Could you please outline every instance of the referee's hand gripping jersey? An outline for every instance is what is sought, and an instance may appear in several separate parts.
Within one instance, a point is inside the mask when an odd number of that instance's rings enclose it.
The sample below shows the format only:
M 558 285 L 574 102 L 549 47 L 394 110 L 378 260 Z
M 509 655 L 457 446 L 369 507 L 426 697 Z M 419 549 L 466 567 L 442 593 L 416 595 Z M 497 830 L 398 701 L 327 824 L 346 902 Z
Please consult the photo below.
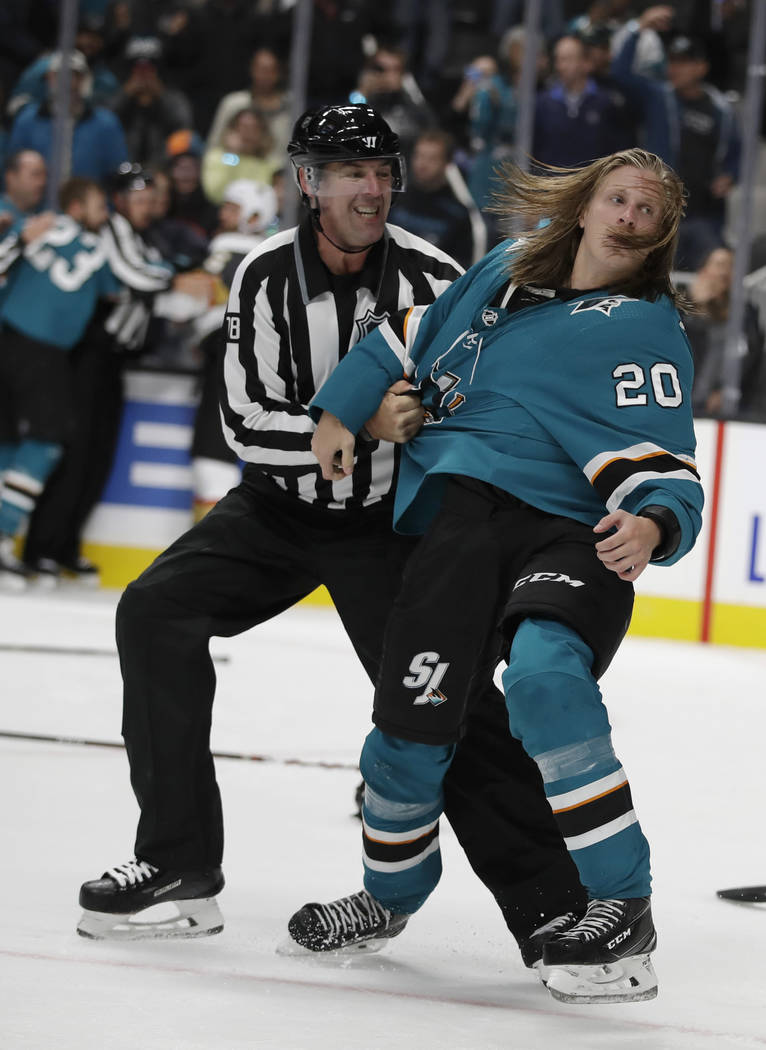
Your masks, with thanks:
M 223 336 L 221 403 L 225 436 L 245 463 L 242 482 L 126 589 L 117 612 L 117 633 L 124 683 L 124 732 L 140 814 L 134 860 L 83 886 L 81 934 L 113 937 L 118 913 L 128 916 L 128 935 L 151 935 L 151 925 L 130 926 L 131 917 L 149 906 L 155 892 L 176 903 L 180 914 L 171 934 L 214 933 L 224 924 L 214 898 L 222 887 L 223 819 L 208 738 L 215 679 L 208 649 L 210 636 L 233 636 L 282 612 L 324 583 L 370 680 L 377 678 L 384 628 L 415 539 L 394 534 L 391 518 L 396 447 L 380 438 L 404 441 L 420 424 L 423 410 L 416 398 L 398 395 L 409 386 L 396 376 L 363 428 L 354 478 L 325 482 L 310 449 L 314 426 L 307 408 L 316 391 L 360 338 L 403 307 L 430 304 L 462 271 L 440 250 L 387 222 L 392 197 L 404 184 L 404 165 L 396 135 L 372 108 L 357 105 L 324 107 L 298 120 L 289 149 L 308 215 L 298 227 L 275 235 L 244 258 L 233 280 Z M 538 960 L 541 948 L 531 933 L 543 923 L 584 903 L 584 894 L 546 803 L 536 768 L 509 734 L 501 695 L 489 687 L 472 711 L 444 786 L 445 811 L 473 867 L 496 898 L 529 966 Z M 314 668 L 297 643 L 288 672 L 298 688 L 311 687 Z

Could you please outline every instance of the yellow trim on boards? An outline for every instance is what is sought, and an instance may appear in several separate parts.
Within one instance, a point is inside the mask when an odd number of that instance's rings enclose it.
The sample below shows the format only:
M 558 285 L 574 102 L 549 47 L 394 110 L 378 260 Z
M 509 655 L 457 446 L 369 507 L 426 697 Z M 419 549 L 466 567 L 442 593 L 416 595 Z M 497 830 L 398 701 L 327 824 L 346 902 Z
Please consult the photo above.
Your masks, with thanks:
M 699 641 L 702 618 L 702 603 L 699 601 L 637 595 L 629 634 L 634 636 L 653 637 L 689 641 Z M 766 649 L 766 608 L 720 604 L 713 607 L 711 638 L 713 643 Z M 122 590 L 145 569 L 161 551 L 141 548 L 117 547 L 86 542 L 83 547 L 83 553 L 100 567 L 101 586 Z M 307 597 L 302 604 L 331 607 L 332 602 L 326 588 L 320 587 Z
M 667 598 L 644 595 L 636 595 L 629 634 L 637 636 L 665 638 L 688 641 L 699 641 L 702 621 L 702 601 Z
M 759 648 L 766 648 L 766 607 L 741 606 L 721 603 L 714 605 L 713 610 L 711 630 L 711 641 L 717 644 Z

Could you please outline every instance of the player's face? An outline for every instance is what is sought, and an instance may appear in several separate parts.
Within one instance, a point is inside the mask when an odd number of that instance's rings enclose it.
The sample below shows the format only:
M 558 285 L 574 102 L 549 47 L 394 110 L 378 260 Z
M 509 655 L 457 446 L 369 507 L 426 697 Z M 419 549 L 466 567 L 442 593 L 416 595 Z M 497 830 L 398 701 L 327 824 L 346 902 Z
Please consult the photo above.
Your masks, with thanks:
M 361 248 L 382 238 L 391 203 L 392 187 L 392 169 L 390 161 L 379 159 L 365 159 L 360 161 L 335 162 L 325 165 L 322 171 L 318 192 L 322 228 L 331 240 L 345 248 Z
M 19 158 L 15 170 L 6 172 L 6 187 L 11 197 L 23 211 L 31 211 L 39 205 L 45 192 L 47 177 L 47 171 L 45 162 L 42 156 L 35 151 L 30 150 L 22 153 Z
M 125 194 L 124 214 L 135 230 L 140 231 L 145 230 L 150 224 L 154 217 L 154 185 L 148 185 L 141 189 L 132 190 Z
M 628 233 L 651 234 L 658 229 L 662 213 L 662 194 L 658 179 L 652 173 L 628 166 L 624 166 L 616 169 L 604 178 L 595 191 L 579 220 L 583 233 L 577 253 L 572 283 L 575 287 L 594 288 L 631 275 L 638 270 L 649 249 L 629 249 L 616 247 L 611 240 L 611 232 L 615 229 Z
M 222 232 L 234 232 L 238 230 L 241 211 L 241 206 L 231 201 L 225 201 L 220 205 L 218 214 L 219 222 L 219 230 Z
M 83 202 L 81 225 L 87 230 L 94 233 L 99 231 L 109 216 L 105 194 L 98 189 L 91 189 L 87 193 Z

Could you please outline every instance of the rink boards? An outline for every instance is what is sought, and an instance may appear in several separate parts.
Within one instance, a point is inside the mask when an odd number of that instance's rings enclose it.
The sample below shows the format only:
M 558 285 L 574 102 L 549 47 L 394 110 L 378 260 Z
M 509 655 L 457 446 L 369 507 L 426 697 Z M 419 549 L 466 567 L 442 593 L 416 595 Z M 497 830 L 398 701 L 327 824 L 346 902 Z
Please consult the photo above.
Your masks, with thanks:
M 766 648 L 766 426 L 701 420 L 696 423 L 698 468 L 707 495 L 703 528 L 694 550 L 672 568 L 649 566 L 638 582 L 632 634 Z M 126 404 L 115 461 L 100 504 L 91 517 L 85 531 L 85 552 L 101 566 L 103 586 L 122 588 L 192 523 L 192 488 L 189 452 L 197 396 L 194 376 L 133 372 L 126 375 Z M 323 588 L 308 599 L 311 603 L 330 603 Z

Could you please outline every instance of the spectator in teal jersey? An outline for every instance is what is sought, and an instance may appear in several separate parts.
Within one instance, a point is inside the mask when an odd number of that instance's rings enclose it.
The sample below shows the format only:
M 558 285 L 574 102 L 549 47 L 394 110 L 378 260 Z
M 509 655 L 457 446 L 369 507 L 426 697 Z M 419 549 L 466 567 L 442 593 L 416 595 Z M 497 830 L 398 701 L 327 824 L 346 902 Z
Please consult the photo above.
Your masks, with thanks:
M 0 236 L 16 227 L 38 211 L 44 195 L 47 181 L 47 170 L 44 159 L 36 150 L 21 150 L 7 158 L 4 168 L 5 191 L 0 196 Z M 3 271 L 2 259 L 6 250 L 15 253 L 16 240 L 13 235 L 0 243 L 0 304 L 11 286 L 9 278 Z
M 60 196 L 62 213 L 52 224 L 44 216 L 31 220 L 3 240 L 2 264 L 15 267 L 13 294 L 6 297 L 0 310 L 0 387 L 5 392 L 6 438 L 0 445 L 1 492 L 0 497 L 0 586 L 12 590 L 24 590 L 27 573 L 14 552 L 14 539 L 32 512 L 49 476 L 59 459 L 73 426 L 69 351 L 82 336 L 101 296 L 116 294 L 121 286 L 110 270 L 98 232 L 108 217 L 105 194 L 96 181 L 76 176 L 62 186 Z M 50 227 L 34 237 L 29 234 L 30 225 L 44 218 Z

